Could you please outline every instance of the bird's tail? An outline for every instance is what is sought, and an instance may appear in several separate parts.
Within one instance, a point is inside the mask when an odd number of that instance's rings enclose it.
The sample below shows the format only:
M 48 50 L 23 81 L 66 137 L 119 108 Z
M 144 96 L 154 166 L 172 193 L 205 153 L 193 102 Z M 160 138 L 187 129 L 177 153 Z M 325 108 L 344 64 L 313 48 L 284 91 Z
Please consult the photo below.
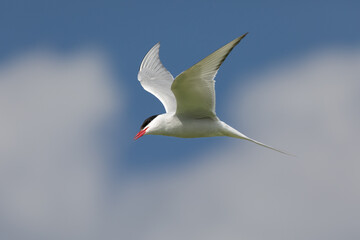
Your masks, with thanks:
M 224 135 L 226 136 L 243 139 L 255 143 L 259 145 L 267 148 L 281 153 L 286 155 L 295 157 L 295 155 L 288 153 L 270 146 L 255 140 L 248 137 L 241 133 L 235 129 L 224 123 L 226 131 L 225 129 Z

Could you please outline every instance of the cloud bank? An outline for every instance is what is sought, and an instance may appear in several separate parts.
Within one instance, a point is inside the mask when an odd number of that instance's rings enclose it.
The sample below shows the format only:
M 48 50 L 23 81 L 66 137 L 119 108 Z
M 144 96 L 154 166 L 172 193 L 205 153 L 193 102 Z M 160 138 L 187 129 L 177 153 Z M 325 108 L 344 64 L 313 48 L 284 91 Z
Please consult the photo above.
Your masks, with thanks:
M 234 88 L 233 106 L 237 108 L 238 115 L 231 121 L 242 123 L 237 128 L 248 136 L 296 154 L 297 158 L 291 158 L 253 144 L 238 140 L 229 140 L 229 145 L 216 149 L 210 149 L 190 168 L 132 179 L 125 182 L 110 182 L 106 168 L 108 156 L 98 133 L 119 107 L 119 93 L 114 93 L 111 74 L 103 57 L 97 53 L 82 52 L 63 57 L 53 53 L 35 53 L 11 60 L 0 67 L 0 107 L 2 114 L 0 121 L 0 239 L 165 239 L 277 239 L 358 239 L 360 235 L 358 220 L 360 216 L 360 184 L 357 139 L 360 132 L 360 114 L 358 106 L 360 93 L 360 51 L 342 51 L 338 50 L 314 53 L 291 62 L 280 64 L 251 77 L 248 84 Z
M 31 53 L 14 58 L 0 67 L 0 107 L 1 111 L 0 126 L 0 235 L 0 239 L 92 239 L 101 232 L 104 201 L 102 197 L 106 191 L 105 176 L 105 149 L 98 133 L 101 127 L 118 107 L 115 93 L 112 89 L 112 77 L 104 57 L 99 53 L 92 51 L 85 51 L 67 55 L 62 55 L 47 51 Z

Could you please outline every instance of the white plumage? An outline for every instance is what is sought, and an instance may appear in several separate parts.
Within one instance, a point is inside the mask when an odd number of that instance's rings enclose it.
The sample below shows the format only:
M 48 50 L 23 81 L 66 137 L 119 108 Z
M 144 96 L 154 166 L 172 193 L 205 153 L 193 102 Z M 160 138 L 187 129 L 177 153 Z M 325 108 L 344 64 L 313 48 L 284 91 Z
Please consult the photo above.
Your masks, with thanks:
M 148 52 L 142 61 L 138 75 L 139 80 L 144 89 L 158 98 L 164 106 L 166 113 L 152 116 L 144 121 L 140 131 L 134 138 L 137 139 L 144 135 L 161 135 L 186 138 L 225 136 L 244 139 L 279 152 L 288 154 L 284 152 L 252 139 L 239 132 L 222 121 L 216 116 L 215 107 L 215 77 L 219 68 L 230 52 L 246 35 L 245 33 L 214 52 L 179 75 L 174 79 L 170 72 L 162 65 L 159 56 L 159 52 L 160 44 L 158 43 Z

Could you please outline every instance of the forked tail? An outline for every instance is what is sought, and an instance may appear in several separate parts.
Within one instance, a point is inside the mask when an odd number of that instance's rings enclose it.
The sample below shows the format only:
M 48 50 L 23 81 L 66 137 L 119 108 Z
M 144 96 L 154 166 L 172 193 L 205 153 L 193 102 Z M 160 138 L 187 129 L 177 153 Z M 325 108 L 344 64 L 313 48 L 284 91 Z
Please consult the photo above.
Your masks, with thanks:
M 245 136 L 246 137 L 242 139 L 244 139 L 252 142 L 264 147 L 271 149 L 286 155 L 290 156 L 295 157 L 295 155 L 291 154 L 275 148 L 268 145 L 262 143 L 258 141 L 252 139 Z
M 255 143 L 259 145 L 267 148 L 281 153 L 286 155 L 295 157 L 295 155 L 288 153 L 270 146 L 255 140 L 248 137 L 241 133 L 235 129 L 224 123 L 226 126 L 225 125 L 225 130 L 224 135 L 226 136 L 243 139 Z

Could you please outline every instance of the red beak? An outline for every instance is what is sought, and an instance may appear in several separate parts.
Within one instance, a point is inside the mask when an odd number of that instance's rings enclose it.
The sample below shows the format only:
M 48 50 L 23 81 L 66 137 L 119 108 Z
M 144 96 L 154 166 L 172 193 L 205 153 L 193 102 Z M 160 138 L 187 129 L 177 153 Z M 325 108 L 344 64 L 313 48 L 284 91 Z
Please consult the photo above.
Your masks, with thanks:
M 135 137 L 134 136 L 134 140 L 136 140 L 141 137 L 145 134 L 147 129 L 149 129 L 147 128 L 149 127 L 145 128 L 137 133 Z

